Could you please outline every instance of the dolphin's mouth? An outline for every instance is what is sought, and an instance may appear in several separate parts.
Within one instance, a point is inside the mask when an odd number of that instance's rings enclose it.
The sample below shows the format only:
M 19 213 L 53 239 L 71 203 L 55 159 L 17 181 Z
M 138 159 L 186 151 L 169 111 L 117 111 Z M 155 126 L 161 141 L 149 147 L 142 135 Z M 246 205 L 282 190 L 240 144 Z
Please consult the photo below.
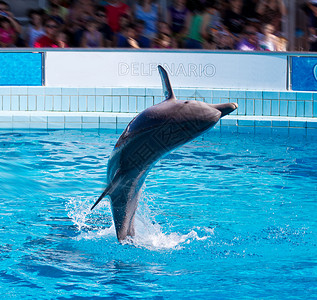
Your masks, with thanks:
M 220 119 L 221 118 L 229 114 L 238 108 L 238 104 L 236 103 L 226 103 L 222 104 L 211 104 L 212 107 L 220 111 L 221 113 Z

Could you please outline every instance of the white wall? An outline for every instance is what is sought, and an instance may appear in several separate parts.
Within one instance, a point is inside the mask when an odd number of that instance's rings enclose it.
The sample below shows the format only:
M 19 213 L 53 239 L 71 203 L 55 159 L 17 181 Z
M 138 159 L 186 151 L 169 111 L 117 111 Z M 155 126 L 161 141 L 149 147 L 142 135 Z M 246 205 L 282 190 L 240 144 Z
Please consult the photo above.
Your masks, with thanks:
M 91 52 L 75 51 L 47 51 L 45 61 L 45 80 L 48 87 L 161 87 L 157 67 L 160 63 L 167 69 L 174 87 L 185 88 L 209 88 L 255 90 L 277 90 L 282 91 L 287 89 L 287 56 L 282 54 L 269 55 L 265 53 L 224 53 L 177 51 L 164 52 L 156 51 L 130 51 L 108 50 Z

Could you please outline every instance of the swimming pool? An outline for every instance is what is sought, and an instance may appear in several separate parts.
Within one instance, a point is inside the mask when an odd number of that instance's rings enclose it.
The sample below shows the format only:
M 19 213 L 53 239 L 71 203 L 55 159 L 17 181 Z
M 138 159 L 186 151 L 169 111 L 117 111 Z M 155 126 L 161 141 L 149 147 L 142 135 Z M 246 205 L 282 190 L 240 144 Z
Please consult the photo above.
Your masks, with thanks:
M 114 131 L 0 131 L 1 156 L 0 161 L 0 287 L 4 298 L 25 299 L 105 299 L 109 298 L 186 299 L 198 298 L 215 299 L 261 298 L 282 299 L 309 299 L 317 296 L 316 280 L 317 274 L 316 245 L 317 139 L 300 136 L 239 134 L 223 134 L 213 131 L 173 152 L 158 162 L 148 175 L 137 215 L 135 244 L 120 245 L 116 238 L 108 201 L 104 201 L 90 214 L 90 208 L 105 186 L 107 161 L 119 134 Z

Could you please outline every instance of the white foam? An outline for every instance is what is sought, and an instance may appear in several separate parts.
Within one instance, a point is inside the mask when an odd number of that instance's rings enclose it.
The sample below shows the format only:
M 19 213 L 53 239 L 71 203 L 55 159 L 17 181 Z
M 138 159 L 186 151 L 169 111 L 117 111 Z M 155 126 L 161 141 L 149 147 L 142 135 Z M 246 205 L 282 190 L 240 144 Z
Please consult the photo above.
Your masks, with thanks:
M 182 249 L 184 245 L 189 244 L 194 241 L 203 241 L 214 235 L 214 228 L 201 228 L 197 227 L 193 228 L 187 233 L 183 234 L 177 232 L 167 233 L 162 226 L 155 221 L 155 213 L 156 209 L 150 208 L 149 203 L 153 202 L 153 196 L 145 196 L 142 194 L 136 215 L 135 222 L 135 236 L 128 238 L 121 243 L 131 245 L 139 248 L 143 248 L 154 251 L 167 250 L 177 250 Z M 68 216 L 76 226 L 79 234 L 76 237 L 77 241 L 82 239 L 89 240 L 112 237 L 116 236 L 115 229 L 112 219 L 109 201 L 104 200 L 93 211 L 89 211 L 95 199 L 90 199 L 80 197 L 70 199 L 66 206 Z M 169 225 L 168 220 L 164 223 L 167 230 L 169 229 Z

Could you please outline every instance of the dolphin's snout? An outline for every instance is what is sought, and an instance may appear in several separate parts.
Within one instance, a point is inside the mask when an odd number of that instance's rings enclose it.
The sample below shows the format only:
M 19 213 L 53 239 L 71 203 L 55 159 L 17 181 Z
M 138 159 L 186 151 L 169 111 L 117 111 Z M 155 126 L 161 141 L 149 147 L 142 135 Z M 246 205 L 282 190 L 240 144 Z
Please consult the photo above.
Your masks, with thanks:
M 229 114 L 238 108 L 238 104 L 236 103 L 225 103 L 223 104 L 212 104 L 211 106 L 216 109 L 220 111 L 221 113 L 220 119 L 221 118 Z

